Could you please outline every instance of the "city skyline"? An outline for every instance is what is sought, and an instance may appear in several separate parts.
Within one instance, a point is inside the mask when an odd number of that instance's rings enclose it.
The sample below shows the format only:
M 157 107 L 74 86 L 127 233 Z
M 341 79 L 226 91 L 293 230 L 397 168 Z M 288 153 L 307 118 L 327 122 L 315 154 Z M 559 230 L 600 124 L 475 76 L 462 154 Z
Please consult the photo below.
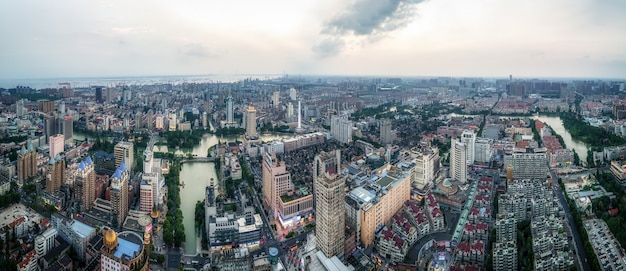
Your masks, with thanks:
M 503 77 L 513 74 L 518 77 L 545 77 L 624 78 L 626 71 L 626 38 L 621 33 L 626 23 L 621 17 L 626 8 L 626 3 L 618 1 L 552 1 L 548 2 L 492 1 L 483 0 L 455 2 L 451 0 L 426 1 L 408 0 L 355 0 L 346 2 L 324 1 L 282 1 L 249 2 L 245 1 L 167 3 L 106 1 L 83 3 L 64 1 L 34 3 L 30 2 L 10 2 L 0 13 L 0 35 L 6 38 L 0 54 L 0 79 L 141 76 L 220 74 L 296 74 L 309 75 Z

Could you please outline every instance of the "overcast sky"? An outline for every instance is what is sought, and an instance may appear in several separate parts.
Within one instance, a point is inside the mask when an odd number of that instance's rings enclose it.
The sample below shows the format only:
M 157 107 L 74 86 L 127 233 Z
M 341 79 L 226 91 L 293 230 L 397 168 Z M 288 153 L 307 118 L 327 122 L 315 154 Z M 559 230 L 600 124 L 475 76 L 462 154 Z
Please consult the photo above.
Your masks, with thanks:
M 579 77 L 626 78 L 626 0 L 390 0 L 223 0 L 143 1 L 139 0 L 67 1 L 0 0 L 0 78 L 20 78 L 227 74 L 276 74 L 446 76 L 539 77 Z

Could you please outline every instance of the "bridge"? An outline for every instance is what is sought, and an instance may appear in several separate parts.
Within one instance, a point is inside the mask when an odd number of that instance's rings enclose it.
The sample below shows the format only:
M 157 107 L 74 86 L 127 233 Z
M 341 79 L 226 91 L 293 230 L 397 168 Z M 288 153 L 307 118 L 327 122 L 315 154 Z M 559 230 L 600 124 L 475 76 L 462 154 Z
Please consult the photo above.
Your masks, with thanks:
M 187 157 L 189 158 L 184 158 L 181 162 L 181 163 L 198 162 L 212 162 L 219 161 L 219 158 L 215 157 Z

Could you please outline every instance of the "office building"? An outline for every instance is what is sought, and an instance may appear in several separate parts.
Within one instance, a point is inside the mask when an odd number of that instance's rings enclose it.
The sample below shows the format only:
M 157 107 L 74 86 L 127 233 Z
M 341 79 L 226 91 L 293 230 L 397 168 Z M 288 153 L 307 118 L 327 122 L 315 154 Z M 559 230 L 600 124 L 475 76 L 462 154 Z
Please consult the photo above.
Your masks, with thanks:
M 352 140 L 352 133 L 353 125 L 351 121 L 344 117 L 337 116 L 336 114 L 331 117 L 331 127 L 330 132 L 333 138 L 338 141 L 345 144 L 349 144 Z
M 18 118 L 22 118 L 24 114 L 24 99 L 19 99 L 16 103 L 16 117 Z
M 380 122 L 379 126 L 380 130 L 380 143 L 384 145 L 393 143 L 395 139 L 395 133 L 392 129 L 391 122 L 391 120 L 387 119 L 385 119 Z
M 104 243 L 101 250 L 100 270 L 105 271 L 134 270 L 146 271 L 149 270 L 148 252 L 146 252 L 147 247 L 144 241 L 145 237 L 143 238 L 135 232 L 127 231 L 116 234 L 114 230 L 109 229 L 104 232 Z
M 62 118 L 62 131 L 64 139 L 64 143 L 72 144 L 73 142 L 73 117 L 69 115 L 66 116 Z
M 464 130 L 461 136 L 461 142 L 465 143 L 466 149 L 466 163 L 467 165 L 471 165 L 474 163 L 475 159 L 474 151 L 476 139 L 476 133 L 472 130 Z
M 277 201 L 279 196 L 285 194 L 293 189 L 291 179 L 291 174 L 286 169 L 285 161 L 278 161 L 275 153 L 265 153 L 263 161 L 263 169 L 262 173 L 263 181 L 263 194 L 265 202 L 270 209 L 275 219 L 277 216 Z
M 455 180 L 460 181 L 458 182 L 465 183 L 467 180 L 467 146 L 462 142 L 453 139 L 451 143 L 450 156 L 450 177 Z
M 287 109 L 286 116 L 288 121 L 292 121 L 291 120 L 294 116 L 294 107 L 292 103 L 290 102 L 289 101 L 287 105 Z
M 120 141 L 115 145 L 114 149 L 115 165 L 117 169 L 123 162 L 129 170 L 133 168 L 134 164 L 134 148 L 132 142 L 124 141 Z
M 95 88 L 95 97 L 96 103 L 102 103 L 104 102 L 103 87 L 99 87 L 99 86 Z
M 53 158 L 50 158 L 49 165 L 49 169 L 48 173 L 46 177 L 46 192 L 53 193 L 59 189 L 63 183 L 65 179 L 65 158 L 57 154 L 57 156 Z
M 28 144 L 28 149 L 23 146 L 21 150 L 18 152 L 17 165 L 17 172 L 18 179 L 21 183 L 31 177 L 35 176 L 37 172 L 37 152 L 33 148 L 32 144 Z
M 145 179 L 141 181 L 140 186 L 140 206 L 139 210 L 143 212 L 151 212 L 155 204 L 154 200 L 153 185 L 151 181 L 152 180 L 147 180 Z
M 64 135 L 60 134 L 55 134 L 57 135 L 51 136 L 49 138 L 49 153 L 51 158 L 53 158 L 60 154 L 64 152 Z
M 113 175 L 111 179 L 111 203 L 112 211 L 116 220 L 113 225 L 117 227 L 121 227 L 128 213 L 128 195 L 129 189 L 128 185 L 129 179 L 129 172 L 126 168 L 124 163 L 122 162 Z
M 84 160 L 79 163 L 78 168 L 76 172 L 75 187 L 75 195 L 76 199 L 80 200 L 81 204 L 81 210 L 87 210 L 91 208 L 96 197 L 95 190 L 95 181 L 96 177 L 93 160 L 89 156 Z
M 247 138 L 252 138 L 250 139 L 258 138 L 258 136 L 256 128 L 256 110 L 253 105 L 251 102 L 246 112 L 246 134 Z
M 54 111 L 56 107 L 56 105 L 54 101 L 39 101 L 38 104 L 38 110 L 41 112 L 45 113 L 49 113 Z
M 545 148 L 537 148 L 533 149 L 529 148 L 525 149 L 519 149 L 515 148 L 511 157 L 511 161 L 513 177 L 515 179 L 546 179 L 548 172 L 548 159 Z
M 297 92 L 295 88 L 290 88 L 289 92 L 289 96 L 291 101 L 296 101 L 297 99 Z
M 325 167 L 325 154 L 315 156 L 314 165 L 315 170 L 314 177 L 315 204 L 316 224 L 316 243 L 318 248 L 323 252 L 325 256 L 330 258 L 344 253 L 344 241 L 345 219 L 344 199 L 345 195 L 345 180 L 343 176 L 340 176 L 340 151 L 336 149 L 336 167 L 331 168 Z

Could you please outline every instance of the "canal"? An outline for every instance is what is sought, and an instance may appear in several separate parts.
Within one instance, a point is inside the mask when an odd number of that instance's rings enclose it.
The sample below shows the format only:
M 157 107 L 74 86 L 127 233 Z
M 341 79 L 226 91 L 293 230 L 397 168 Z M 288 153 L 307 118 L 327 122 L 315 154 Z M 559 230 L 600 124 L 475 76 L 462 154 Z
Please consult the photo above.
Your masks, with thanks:
M 186 238 L 184 248 L 186 254 L 194 254 L 198 252 L 199 246 L 197 243 L 194 218 L 195 206 L 198 201 L 204 200 L 205 194 L 205 188 L 211 184 L 211 179 L 213 179 L 213 183 L 217 188 L 218 180 L 213 162 L 192 162 L 183 164 L 180 174 L 180 181 L 186 185 L 180 189 L 181 207 Z M 192 149 L 182 150 L 176 150 L 175 154 L 181 154 L 190 153 L 199 157 L 206 157 L 208 148 L 217 144 L 219 140 L 218 136 L 207 134 L 202 139 L 200 143 Z M 261 140 L 268 141 L 281 138 L 281 135 L 267 134 L 261 135 Z M 168 152 L 167 146 L 155 146 L 155 152 Z M 231 141 L 237 139 L 234 137 L 224 137 L 224 141 Z
M 570 149 L 574 149 L 578 155 L 582 165 L 586 164 L 588 147 L 586 144 L 580 141 L 573 139 L 570 133 L 565 129 L 561 120 L 558 116 L 535 115 L 532 119 L 538 119 L 546 124 L 552 128 L 554 132 L 562 137 L 565 144 L 564 148 Z

